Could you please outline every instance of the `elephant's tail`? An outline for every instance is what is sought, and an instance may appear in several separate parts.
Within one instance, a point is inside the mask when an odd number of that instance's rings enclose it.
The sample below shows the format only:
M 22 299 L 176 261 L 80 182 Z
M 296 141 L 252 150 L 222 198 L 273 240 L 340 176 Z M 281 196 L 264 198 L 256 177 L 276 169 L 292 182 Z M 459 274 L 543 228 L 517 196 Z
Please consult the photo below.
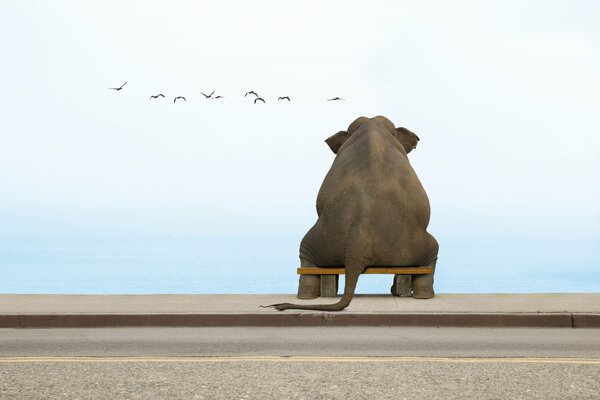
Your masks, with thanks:
M 357 284 L 358 278 L 365 268 L 365 264 L 354 264 L 346 266 L 345 277 L 345 287 L 343 296 L 337 303 L 329 304 L 296 304 L 288 303 L 274 304 L 269 306 L 281 311 L 288 309 L 315 310 L 320 311 L 340 311 L 344 309 L 349 305 L 353 298 Z

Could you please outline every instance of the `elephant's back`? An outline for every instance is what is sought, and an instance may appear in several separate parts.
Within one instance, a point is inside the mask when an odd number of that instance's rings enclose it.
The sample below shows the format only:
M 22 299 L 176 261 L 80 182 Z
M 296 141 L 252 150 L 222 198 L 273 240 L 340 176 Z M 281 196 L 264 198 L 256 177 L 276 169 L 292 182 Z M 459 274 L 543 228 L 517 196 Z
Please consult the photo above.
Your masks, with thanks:
M 420 260 L 423 247 L 432 247 L 426 229 L 429 222 L 430 210 L 427 195 L 409 161 L 404 150 L 394 137 L 386 133 L 374 129 L 361 132 L 356 138 L 352 137 L 344 145 L 343 151 L 339 152 L 323 182 L 317 200 L 318 221 L 303 240 L 303 247 L 310 248 L 315 260 L 324 266 L 342 265 L 349 251 L 358 245 L 373 265 L 384 263 L 391 265 L 402 265 Z
M 427 195 L 404 150 L 398 141 L 388 133 L 373 129 L 360 135 L 353 141 L 354 137 L 348 140 L 347 147 L 337 156 L 323 182 L 317 200 L 317 211 L 319 216 L 339 213 L 331 219 L 339 219 L 341 224 L 348 224 L 347 216 L 380 219 L 377 215 L 381 214 L 386 221 L 392 214 L 394 219 L 408 222 L 411 228 L 426 229 L 429 223 L 430 207 Z

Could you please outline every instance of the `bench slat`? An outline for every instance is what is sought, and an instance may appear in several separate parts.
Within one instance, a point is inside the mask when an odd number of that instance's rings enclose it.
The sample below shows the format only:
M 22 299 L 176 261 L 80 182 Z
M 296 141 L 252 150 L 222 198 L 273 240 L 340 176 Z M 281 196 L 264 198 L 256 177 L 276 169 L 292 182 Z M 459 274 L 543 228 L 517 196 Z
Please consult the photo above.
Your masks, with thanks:
M 417 267 L 368 267 L 362 274 L 398 274 L 402 275 L 413 274 L 432 274 L 432 267 L 419 266 Z M 301 275 L 341 275 L 345 274 L 345 268 L 333 268 L 311 267 L 305 267 L 303 268 L 297 268 L 297 273 Z

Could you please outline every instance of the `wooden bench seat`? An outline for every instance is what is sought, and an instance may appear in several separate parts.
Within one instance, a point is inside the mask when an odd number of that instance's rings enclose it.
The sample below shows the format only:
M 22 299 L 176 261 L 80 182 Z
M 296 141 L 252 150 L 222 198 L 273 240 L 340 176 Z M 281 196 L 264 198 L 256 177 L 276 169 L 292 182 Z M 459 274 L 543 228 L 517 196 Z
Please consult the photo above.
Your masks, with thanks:
M 410 297 L 412 294 L 412 275 L 430 274 L 434 271 L 431 267 L 423 266 L 411 266 L 407 267 L 370 267 L 366 268 L 363 274 L 395 274 L 392 293 L 404 297 Z M 339 276 L 345 274 L 345 268 L 341 267 L 305 267 L 296 269 L 299 275 L 320 275 L 320 295 L 323 297 L 333 297 L 337 296 Z
M 400 274 L 404 275 L 423 274 L 432 274 L 432 267 L 418 266 L 416 267 L 370 267 L 366 268 L 363 274 Z M 297 273 L 301 275 L 341 275 L 345 274 L 345 268 L 331 267 L 306 267 L 302 268 L 297 268 Z

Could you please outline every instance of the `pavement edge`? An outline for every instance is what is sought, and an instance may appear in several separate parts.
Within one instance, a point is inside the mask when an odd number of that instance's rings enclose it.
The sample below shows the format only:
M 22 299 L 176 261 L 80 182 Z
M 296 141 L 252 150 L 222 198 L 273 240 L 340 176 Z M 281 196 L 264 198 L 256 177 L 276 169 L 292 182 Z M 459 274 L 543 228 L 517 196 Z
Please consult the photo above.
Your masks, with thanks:
M 568 328 L 600 328 L 600 314 L 571 313 L 403 313 L 308 313 L 275 312 L 271 314 L 266 313 L 180 314 L 175 313 L 165 314 L 119 314 L 115 313 L 107 314 L 8 314 L 0 315 L 0 328 L 68 328 L 129 327 L 233 327 L 237 326 L 292 327 L 333 326 L 404 326 L 445 327 L 545 327 Z

